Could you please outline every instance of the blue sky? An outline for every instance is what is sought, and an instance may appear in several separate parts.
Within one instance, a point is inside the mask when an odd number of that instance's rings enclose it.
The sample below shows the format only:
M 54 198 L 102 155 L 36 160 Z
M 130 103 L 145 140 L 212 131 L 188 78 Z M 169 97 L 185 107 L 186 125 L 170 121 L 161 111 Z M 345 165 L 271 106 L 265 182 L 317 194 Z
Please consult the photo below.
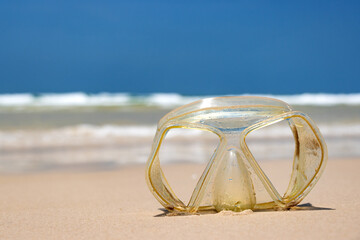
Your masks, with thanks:
M 205 94 L 230 94 L 253 93 L 288 94 L 309 92 L 347 93 L 360 91 L 360 1 L 354 1 L 185 1 L 37 1 L 3 1 L 0 5 L 0 93 L 31 92 L 35 93 L 84 91 L 89 92 L 128 92 L 132 93 L 171 92 L 194 95 Z

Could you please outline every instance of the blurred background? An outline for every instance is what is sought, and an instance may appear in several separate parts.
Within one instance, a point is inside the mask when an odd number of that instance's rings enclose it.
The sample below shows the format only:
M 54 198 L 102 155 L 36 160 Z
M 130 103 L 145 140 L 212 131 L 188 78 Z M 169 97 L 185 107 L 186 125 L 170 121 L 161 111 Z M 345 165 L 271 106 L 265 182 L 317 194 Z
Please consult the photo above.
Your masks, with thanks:
M 176 107 L 201 98 L 222 95 L 258 95 L 278 98 L 291 104 L 295 109 L 308 113 L 317 123 L 327 142 L 331 159 L 360 157 L 360 68 L 360 3 L 356 1 L 303 1 L 299 2 L 277 1 L 153 1 L 10 1 L 2 0 L 0 7 L 0 172 L 39 171 L 53 169 L 110 169 L 126 165 L 146 163 L 157 122 L 164 114 Z M 264 133 L 272 142 L 281 141 L 284 129 L 280 128 L 277 135 L 270 131 Z M 268 156 L 266 145 L 259 145 L 259 155 Z M 276 158 L 284 158 L 280 151 Z

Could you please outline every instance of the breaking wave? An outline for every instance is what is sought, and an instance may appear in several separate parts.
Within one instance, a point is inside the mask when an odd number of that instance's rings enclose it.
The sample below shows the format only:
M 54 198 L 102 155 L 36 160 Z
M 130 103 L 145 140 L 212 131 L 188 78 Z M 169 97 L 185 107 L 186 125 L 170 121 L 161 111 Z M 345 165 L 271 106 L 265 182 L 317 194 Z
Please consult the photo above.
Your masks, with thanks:
M 169 108 L 179 106 L 203 98 L 213 96 L 186 96 L 175 93 L 156 93 L 145 95 L 134 95 L 127 93 L 107 93 L 89 94 L 81 92 L 76 92 L 72 93 L 46 93 L 37 95 L 28 93 L 14 94 L 0 94 L 0 108 L 10 108 L 20 110 L 25 110 L 29 108 L 65 108 L 88 107 L 121 107 L 144 106 L 150 106 L 164 108 Z M 360 105 L 360 93 L 344 94 L 333 94 L 317 93 L 313 94 L 307 93 L 302 94 L 290 95 L 276 95 L 254 94 L 243 94 L 243 96 L 248 95 L 255 95 L 276 98 L 284 101 L 292 105 L 326 106 L 343 105 Z
M 1 144 L 0 149 L 0 172 L 38 171 L 49 169 L 78 166 L 116 167 L 135 164 L 144 164 L 149 156 L 152 142 L 157 126 L 127 126 L 105 125 L 101 126 L 91 125 L 77 125 L 60 128 L 48 129 L 14 130 L 8 130 L 0 131 Z M 323 125 L 319 126 L 327 142 L 330 158 L 348 158 L 360 156 L 360 124 L 355 125 Z M 261 160 L 286 159 L 287 155 L 283 148 L 292 147 L 293 141 L 288 141 L 289 128 L 281 128 L 275 129 L 262 129 L 261 135 L 252 142 L 256 147 L 256 156 Z M 195 153 L 191 161 L 195 163 L 201 163 L 208 152 L 207 145 L 191 144 L 185 146 L 190 148 L 185 152 L 181 145 L 182 141 L 201 142 L 209 135 L 202 136 L 197 130 L 192 136 L 174 135 L 172 140 L 175 145 L 180 147 L 173 148 L 172 154 L 182 159 L 186 157 L 188 152 Z M 164 159 L 163 163 L 174 163 L 171 159 Z M 269 148 L 277 150 L 269 155 Z

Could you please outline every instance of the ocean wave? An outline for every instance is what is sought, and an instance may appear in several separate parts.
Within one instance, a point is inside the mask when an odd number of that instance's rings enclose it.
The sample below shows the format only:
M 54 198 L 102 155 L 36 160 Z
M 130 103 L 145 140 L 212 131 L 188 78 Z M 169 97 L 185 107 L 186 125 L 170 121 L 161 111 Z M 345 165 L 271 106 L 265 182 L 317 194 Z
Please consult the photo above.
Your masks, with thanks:
M 18 94 L 0 94 L 0 108 L 5 109 L 12 109 L 23 110 L 37 108 L 41 108 L 45 109 L 50 108 L 65 108 L 88 107 L 114 107 L 149 106 L 164 108 L 170 108 L 180 106 L 202 98 L 211 97 L 209 96 L 186 96 L 175 93 L 156 93 L 145 95 L 134 95 L 127 93 L 108 93 L 88 94 L 81 92 L 75 92 L 73 93 L 47 93 L 36 95 L 28 93 Z M 280 99 L 292 105 L 326 106 L 343 105 L 360 105 L 360 93 L 346 94 L 335 94 L 315 93 L 317 94 L 303 93 L 305 94 L 287 95 L 274 95 L 256 94 L 258 96 L 262 96 Z M 250 95 L 254 96 L 255 94 L 244 94 L 240 96 Z
M 114 167 L 135 164 L 144 164 L 149 156 L 151 151 L 152 141 L 156 131 L 156 126 L 128 126 L 106 125 L 101 126 L 91 125 L 78 125 L 51 129 L 5 130 L 0 131 L 0 172 L 36 171 L 58 167 L 85 166 L 93 164 L 99 167 L 104 166 Z M 207 139 L 208 135 L 202 135 L 197 131 L 187 131 L 186 136 L 179 130 L 178 135 L 170 134 L 164 139 L 169 144 L 165 147 L 170 155 L 165 154 L 161 161 L 165 163 L 185 162 L 198 163 L 204 163 L 207 159 L 208 154 L 214 150 L 207 140 L 214 140 L 213 138 Z M 257 160 L 288 159 L 292 157 L 294 146 L 294 142 L 289 139 L 289 127 L 281 127 L 277 128 L 261 129 L 261 135 L 255 136 L 252 141 L 247 142 Z M 360 124 L 346 125 L 337 124 L 335 125 L 323 125 L 319 126 L 326 140 L 331 158 L 360 157 Z
M 135 142 L 142 138 L 149 142 L 155 136 L 156 130 L 156 126 L 149 126 L 145 125 L 135 126 L 129 126 L 107 125 L 100 126 L 85 124 L 80 125 L 49 129 L 14 130 L 6 130 L 0 131 L 1 144 L 0 149 L 22 146 L 25 147 L 52 145 L 74 144 L 99 143 L 108 143 L 120 141 L 125 142 L 134 140 Z M 360 124 L 322 124 L 318 126 L 325 138 L 334 138 L 351 137 L 360 138 Z M 257 140 L 272 139 L 280 139 L 293 136 L 288 126 L 273 126 L 258 130 L 258 133 L 251 135 L 251 139 Z M 209 137 L 208 132 L 196 130 L 192 131 L 188 129 L 176 129 L 179 131 L 174 131 L 166 136 L 169 138 L 174 138 L 178 137 L 182 141 L 187 139 L 192 141 L 196 137 Z
M 344 94 L 335 94 L 315 93 L 317 94 L 303 93 L 305 94 L 291 95 L 261 95 L 267 97 L 277 98 L 290 104 L 291 105 L 300 105 L 319 106 L 323 106 L 346 105 L 360 105 L 360 93 Z

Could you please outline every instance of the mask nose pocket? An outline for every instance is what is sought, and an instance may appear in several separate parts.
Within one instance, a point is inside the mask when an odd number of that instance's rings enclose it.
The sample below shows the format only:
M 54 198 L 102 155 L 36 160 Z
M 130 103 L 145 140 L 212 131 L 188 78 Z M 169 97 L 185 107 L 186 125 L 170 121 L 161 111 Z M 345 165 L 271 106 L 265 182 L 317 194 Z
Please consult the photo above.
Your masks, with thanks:
M 246 209 L 252 209 L 256 202 L 254 189 L 251 177 L 249 172 L 239 152 L 236 148 L 230 148 L 225 151 L 217 170 L 214 183 L 213 190 L 213 202 L 214 206 L 217 211 L 227 210 L 236 211 L 242 211 Z

